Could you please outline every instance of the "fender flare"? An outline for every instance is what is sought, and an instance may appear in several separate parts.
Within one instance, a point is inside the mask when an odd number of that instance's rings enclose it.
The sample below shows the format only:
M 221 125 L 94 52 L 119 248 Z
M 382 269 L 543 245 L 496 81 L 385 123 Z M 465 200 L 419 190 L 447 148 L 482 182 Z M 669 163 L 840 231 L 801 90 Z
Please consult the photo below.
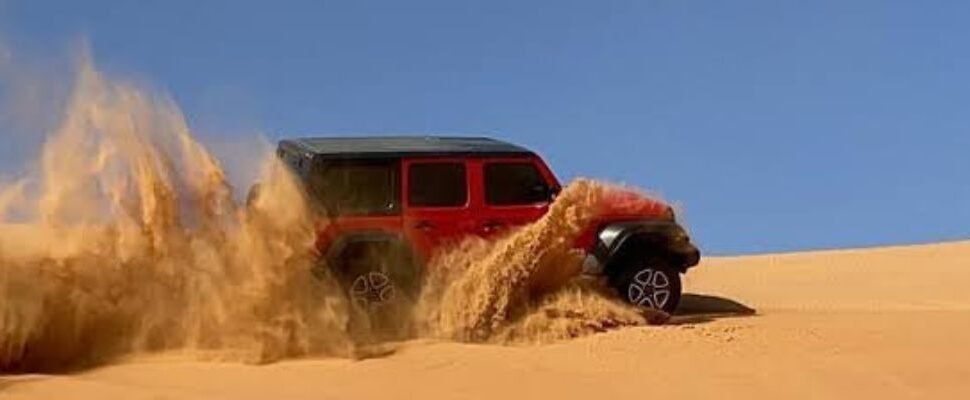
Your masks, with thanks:
M 418 274 L 413 276 L 423 275 L 423 267 L 416 251 L 406 239 L 399 233 L 380 230 L 360 231 L 348 232 L 336 237 L 322 254 L 314 269 L 314 274 L 325 274 L 324 270 L 328 270 L 339 278 L 346 278 L 347 271 L 342 256 L 349 247 L 357 245 L 372 245 L 391 244 L 395 246 L 399 246 L 407 260 L 408 269 L 399 270 L 399 272 L 407 274 Z
M 700 253 L 696 246 L 691 243 L 689 235 L 680 225 L 673 221 L 665 220 L 640 220 L 609 223 L 600 229 L 592 254 L 601 266 L 601 269 L 609 269 L 611 262 L 617 258 L 625 248 L 635 238 L 646 242 L 646 245 L 668 259 L 674 267 L 683 272 L 699 263 Z
M 408 246 L 408 249 L 413 252 L 406 240 L 401 235 L 386 231 L 376 230 L 372 231 L 363 231 L 351 232 L 343 234 L 334 239 L 324 253 L 322 259 L 331 264 L 335 264 L 343 252 L 348 247 L 353 244 L 373 243 L 399 242 Z

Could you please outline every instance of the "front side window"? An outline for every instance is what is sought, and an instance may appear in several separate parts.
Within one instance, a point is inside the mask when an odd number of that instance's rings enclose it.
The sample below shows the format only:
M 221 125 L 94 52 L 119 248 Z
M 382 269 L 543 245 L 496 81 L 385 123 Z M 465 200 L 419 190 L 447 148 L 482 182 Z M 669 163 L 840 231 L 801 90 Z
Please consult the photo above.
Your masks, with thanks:
M 312 194 L 331 215 L 339 215 L 396 214 L 399 210 L 399 163 L 393 160 L 381 161 L 334 161 L 322 163 L 316 166 L 309 180 Z
M 468 196 L 465 164 L 458 162 L 438 162 L 436 163 L 418 163 L 409 165 L 408 197 L 409 205 L 417 207 L 458 207 L 466 205 Z
M 552 190 L 536 166 L 530 162 L 493 162 L 485 165 L 484 170 L 485 189 L 486 203 L 490 205 L 506 206 L 511 205 L 527 205 L 550 201 L 552 194 Z

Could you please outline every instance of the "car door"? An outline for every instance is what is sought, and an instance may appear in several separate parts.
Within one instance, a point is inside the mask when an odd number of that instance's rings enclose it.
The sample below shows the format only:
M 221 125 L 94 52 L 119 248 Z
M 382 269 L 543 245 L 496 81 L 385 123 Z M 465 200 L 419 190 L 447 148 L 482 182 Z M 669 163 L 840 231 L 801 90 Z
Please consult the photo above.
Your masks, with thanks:
M 482 203 L 478 215 L 479 235 L 490 236 L 514 227 L 523 225 L 536 221 L 547 212 L 560 187 L 558 182 L 544 163 L 533 157 L 519 157 L 515 158 L 488 158 L 481 161 L 477 170 L 482 176 L 477 180 L 481 186 L 480 190 Z
M 404 178 L 404 218 L 405 230 L 410 240 L 426 260 L 436 250 L 446 245 L 454 243 L 475 230 L 475 222 L 472 217 L 471 196 L 469 189 L 469 168 L 465 160 L 456 158 L 433 158 L 429 159 L 408 159 L 403 162 Z

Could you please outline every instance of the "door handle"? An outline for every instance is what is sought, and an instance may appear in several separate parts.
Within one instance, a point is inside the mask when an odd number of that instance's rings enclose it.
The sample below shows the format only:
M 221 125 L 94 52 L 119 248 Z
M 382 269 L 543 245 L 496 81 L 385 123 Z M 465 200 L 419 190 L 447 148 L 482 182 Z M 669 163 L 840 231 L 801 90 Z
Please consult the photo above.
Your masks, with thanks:
M 486 220 L 481 225 L 484 232 L 489 233 L 494 232 L 494 231 L 502 228 L 506 225 L 503 221 L 497 220 Z
M 428 231 L 434 229 L 435 225 L 430 221 L 426 220 L 421 220 L 414 224 L 414 228 L 424 231 Z

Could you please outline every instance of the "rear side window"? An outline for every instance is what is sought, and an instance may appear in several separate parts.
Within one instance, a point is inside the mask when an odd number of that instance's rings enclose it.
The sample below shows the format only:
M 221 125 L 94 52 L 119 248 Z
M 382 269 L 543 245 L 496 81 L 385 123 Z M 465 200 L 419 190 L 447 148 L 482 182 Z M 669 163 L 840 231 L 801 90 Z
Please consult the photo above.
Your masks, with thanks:
M 399 163 L 395 161 L 382 161 L 327 162 L 316 166 L 309 179 L 312 192 L 315 198 L 332 214 L 341 215 L 392 214 L 399 212 Z
M 551 199 L 552 191 L 540 172 L 532 162 L 496 162 L 486 164 L 484 168 L 485 191 L 486 203 L 490 205 L 525 205 L 546 202 Z
M 410 206 L 423 207 L 459 207 L 467 204 L 467 194 L 466 169 L 464 163 L 454 162 L 443 162 L 439 163 L 426 163 L 410 164 L 409 169 L 409 189 L 408 198 Z

